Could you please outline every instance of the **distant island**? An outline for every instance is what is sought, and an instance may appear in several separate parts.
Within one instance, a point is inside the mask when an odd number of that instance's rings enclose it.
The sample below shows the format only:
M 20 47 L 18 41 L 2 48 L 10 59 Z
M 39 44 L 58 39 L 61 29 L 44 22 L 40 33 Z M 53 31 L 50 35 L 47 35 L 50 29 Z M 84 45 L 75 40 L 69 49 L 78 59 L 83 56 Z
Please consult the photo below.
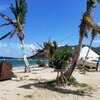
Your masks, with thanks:
M 11 57 L 0 57 L 0 59 L 21 59 L 23 58 L 19 58 Z
M 91 47 L 91 49 L 95 52 L 100 55 L 100 47 Z M 70 47 L 74 47 L 76 51 L 78 45 L 74 45 L 72 46 L 68 46 Z M 58 47 L 61 49 L 62 49 L 66 46 L 60 46 L 62 47 Z M 89 47 L 89 45 L 84 45 L 83 43 L 82 47 L 87 46 Z

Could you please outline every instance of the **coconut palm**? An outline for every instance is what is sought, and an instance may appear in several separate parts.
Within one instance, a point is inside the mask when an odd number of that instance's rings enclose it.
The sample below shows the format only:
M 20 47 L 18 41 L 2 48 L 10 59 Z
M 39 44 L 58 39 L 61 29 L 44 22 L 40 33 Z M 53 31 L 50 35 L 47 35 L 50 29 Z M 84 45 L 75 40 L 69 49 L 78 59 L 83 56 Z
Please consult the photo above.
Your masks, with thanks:
M 87 38 L 88 34 L 88 31 L 92 28 L 97 29 L 99 31 L 100 28 L 96 25 L 93 23 L 91 15 L 91 12 L 94 7 L 94 5 L 96 2 L 100 2 L 100 0 L 94 0 L 96 1 L 92 0 L 87 0 L 87 6 L 85 14 L 84 12 L 83 15 L 79 28 L 80 26 L 80 29 L 79 34 L 80 32 L 79 36 L 80 34 L 79 41 L 79 42 L 76 54 L 75 59 L 72 65 L 71 66 L 64 74 L 66 78 L 69 78 L 73 72 L 76 66 L 80 53 L 81 48 L 82 46 L 82 42 L 84 38 L 85 35 Z
M 35 58 L 37 58 L 40 59 L 38 58 L 45 59 L 43 58 L 50 59 L 52 57 L 55 51 L 58 47 L 57 42 L 55 41 L 53 41 L 53 44 L 50 40 L 50 38 L 48 41 L 43 43 L 43 45 L 40 45 L 38 42 L 37 44 L 39 47 L 40 48 L 36 50 L 36 54 L 32 56 Z M 37 63 L 39 66 L 39 67 L 42 66 L 43 68 L 43 64 L 45 66 L 44 62 L 40 60 L 38 60 Z M 32 48 L 33 52 L 34 52 L 34 51 Z
M 90 42 L 89 48 L 85 57 L 85 60 L 83 62 L 83 69 L 85 65 L 85 63 L 87 58 L 92 45 L 92 43 L 94 39 L 97 34 L 95 30 L 93 28 L 92 33 L 92 38 Z
M 16 33 L 21 43 L 21 47 L 23 52 L 25 65 L 25 72 L 30 72 L 29 64 L 26 56 L 24 42 L 24 34 L 23 30 L 24 26 L 23 26 L 25 23 L 25 19 L 27 11 L 27 4 L 25 0 L 15 0 L 15 7 L 12 3 L 10 6 L 10 9 L 12 12 L 14 16 L 14 20 L 7 16 L 2 13 L 0 13 L 0 16 L 8 22 L 6 24 L 5 22 L 2 26 L 1 24 L 0 27 L 4 26 L 11 25 L 15 28 L 0 38 L 0 40 L 1 40 L 9 36 L 11 39 Z
M 92 45 L 92 43 L 94 39 L 97 34 L 100 34 L 100 33 L 98 33 L 98 31 L 95 30 L 95 29 L 92 29 L 92 38 L 90 43 L 89 48 L 87 52 L 84 62 L 83 62 L 83 68 L 85 66 L 85 64 L 87 57 L 91 48 Z M 100 32 L 100 31 L 99 32 Z
M 43 46 L 37 43 L 41 49 L 38 49 L 37 52 L 37 56 L 39 54 L 43 54 L 44 56 L 45 57 L 49 59 L 50 58 L 51 58 L 54 52 L 58 47 L 57 42 L 55 41 L 53 41 L 53 44 L 50 40 L 50 38 L 48 41 L 43 43 Z

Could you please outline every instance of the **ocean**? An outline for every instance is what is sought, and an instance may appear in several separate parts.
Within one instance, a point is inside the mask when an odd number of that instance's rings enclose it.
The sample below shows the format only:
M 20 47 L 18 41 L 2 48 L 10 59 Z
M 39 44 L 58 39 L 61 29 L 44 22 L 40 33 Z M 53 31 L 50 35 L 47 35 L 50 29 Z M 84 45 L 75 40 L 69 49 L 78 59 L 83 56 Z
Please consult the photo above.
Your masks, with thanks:
M 17 68 L 24 67 L 24 62 L 21 58 L 21 60 L 17 60 L 12 59 L 8 60 L 5 61 L 7 61 L 11 63 L 13 67 L 13 68 Z M 35 65 L 37 65 L 36 61 L 37 63 L 37 60 L 27 60 L 29 61 L 29 65 L 35 67 Z M 48 62 L 46 59 L 45 61 L 46 65 Z M 0 59 L 0 63 L 3 61 L 5 60 L 1 60 Z

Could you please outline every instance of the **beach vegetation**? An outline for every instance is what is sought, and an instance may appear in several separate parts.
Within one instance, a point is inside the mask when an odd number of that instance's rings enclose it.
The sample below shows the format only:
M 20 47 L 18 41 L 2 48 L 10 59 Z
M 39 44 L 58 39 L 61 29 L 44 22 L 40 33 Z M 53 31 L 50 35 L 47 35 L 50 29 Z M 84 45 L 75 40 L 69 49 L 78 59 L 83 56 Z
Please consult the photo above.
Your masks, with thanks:
M 55 69 L 66 69 L 68 65 L 68 61 L 70 56 L 71 58 L 71 53 L 69 47 L 68 46 L 64 46 L 66 47 L 62 50 L 58 50 L 60 49 L 55 50 L 54 54 L 52 56 L 49 60 L 49 67 L 51 67 Z
M 46 58 L 48 59 L 51 58 L 54 53 L 57 48 L 58 50 L 58 45 L 56 41 L 55 40 L 52 42 L 51 42 L 50 38 L 47 42 L 43 42 L 43 45 L 41 45 L 38 43 L 37 43 L 40 48 L 35 51 L 37 52 L 36 55 L 43 55 L 45 59 Z
M 36 50 L 36 54 L 34 55 L 33 55 L 36 60 L 37 58 L 37 63 L 38 65 L 43 67 L 44 65 L 45 67 L 45 61 L 43 60 L 48 59 L 49 60 L 53 55 L 56 49 L 58 49 L 58 46 L 56 41 L 55 40 L 52 42 L 51 42 L 50 38 L 48 41 L 43 43 L 43 45 L 41 45 L 38 43 L 37 43 L 40 48 Z M 41 61 L 41 59 L 42 59 L 42 60 Z
M 49 67 L 50 67 L 54 68 L 57 73 L 56 84 L 57 86 L 61 84 L 65 84 L 66 80 L 66 79 L 63 74 L 63 73 L 66 69 L 67 67 L 68 69 L 69 60 L 71 59 L 69 59 L 72 55 L 70 50 L 68 46 L 66 45 L 64 49 L 62 50 L 58 50 L 60 49 L 55 50 L 54 54 L 53 55 L 49 60 Z M 60 78 L 57 77 L 61 76 L 60 77 Z

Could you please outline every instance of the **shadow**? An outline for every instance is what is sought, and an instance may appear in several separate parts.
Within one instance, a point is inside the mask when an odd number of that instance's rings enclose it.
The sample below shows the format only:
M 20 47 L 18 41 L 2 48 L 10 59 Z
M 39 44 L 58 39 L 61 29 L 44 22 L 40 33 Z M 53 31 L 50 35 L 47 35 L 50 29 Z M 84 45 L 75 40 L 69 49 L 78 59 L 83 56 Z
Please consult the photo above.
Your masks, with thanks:
M 20 86 L 19 88 L 32 89 L 31 87 L 41 88 L 39 89 L 43 88 L 41 89 L 48 89 L 48 90 L 60 93 L 67 94 L 71 94 L 81 96 L 86 96 L 93 97 L 91 94 L 93 93 L 89 93 L 78 89 L 79 90 L 72 90 L 64 88 L 56 88 L 55 85 L 53 85 L 49 84 L 51 85 L 47 84 L 47 82 L 39 82 L 37 83 L 25 85 Z
M 0 80 L 0 82 L 8 81 L 12 79 L 10 78 L 8 79 L 4 79 Z
M 46 67 L 41 67 L 33 68 L 32 72 L 33 71 L 40 71 L 45 69 L 49 67 L 44 66 Z

